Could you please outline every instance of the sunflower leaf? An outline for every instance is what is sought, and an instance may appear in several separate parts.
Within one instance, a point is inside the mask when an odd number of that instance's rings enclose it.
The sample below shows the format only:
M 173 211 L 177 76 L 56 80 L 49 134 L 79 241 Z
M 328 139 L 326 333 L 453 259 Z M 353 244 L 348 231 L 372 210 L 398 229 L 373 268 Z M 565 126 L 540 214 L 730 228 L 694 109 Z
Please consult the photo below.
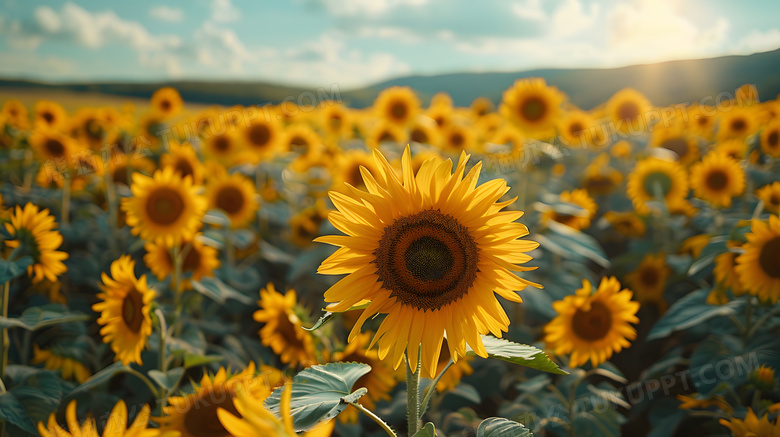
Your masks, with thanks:
M 358 379 L 370 371 L 371 367 L 367 364 L 350 362 L 338 362 L 310 367 L 297 374 L 293 379 L 290 407 L 296 432 L 309 430 L 321 422 L 329 420 L 337 416 L 348 406 L 348 402 L 354 402 L 368 391 L 363 388 L 352 392 L 352 387 Z M 273 392 L 265 402 L 266 407 L 279 417 L 281 399 L 284 388 L 280 387 Z
M 91 316 L 78 313 L 65 311 L 63 306 L 56 304 L 49 304 L 41 306 L 27 308 L 20 316 L 16 318 L 0 317 L 0 328 L 17 327 L 32 331 L 57 324 L 64 323 L 84 321 L 89 320 Z
M 35 427 L 24 408 L 13 394 L 9 392 L 6 392 L 0 395 L 0 419 L 14 425 L 31 434 L 37 434 Z
M 0 284 L 3 284 L 25 273 L 28 266 L 32 265 L 33 259 L 29 256 L 25 256 L 15 261 L 10 261 L 0 258 Z
M 567 375 L 569 373 L 561 369 L 541 350 L 532 346 L 521 344 L 487 335 L 482 335 L 481 337 L 485 348 L 490 358 L 495 358 L 521 365 L 546 372 L 563 375 Z M 467 346 L 467 354 L 471 356 L 476 356 L 477 354 Z
M 180 367 L 169 370 L 165 373 L 159 370 L 150 370 L 147 375 L 161 387 L 167 390 L 171 390 L 175 387 L 182 376 L 185 369 Z
M 425 426 L 413 435 L 413 437 L 436 437 L 436 433 L 435 428 L 433 423 L 429 422 L 428 421 Z
M 226 284 L 217 278 L 213 277 L 205 277 L 198 281 L 191 281 L 193 289 L 219 303 L 224 304 L 227 299 L 232 299 L 240 302 L 246 305 L 253 303 L 253 299 L 245 295 Z
M 482 421 L 478 427 L 476 435 L 478 437 L 501 437 L 505 436 L 522 437 L 532 437 L 533 435 L 530 430 L 521 424 L 504 418 L 496 417 L 492 417 Z
M 723 305 L 711 305 L 706 302 L 709 290 L 705 289 L 701 289 L 690 293 L 673 304 L 660 320 L 657 322 L 648 335 L 647 339 L 652 340 L 663 338 L 677 331 L 681 331 L 700 324 L 707 320 L 717 316 L 725 316 L 736 314 L 744 304 L 744 300 L 737 300 L 731 301 Z

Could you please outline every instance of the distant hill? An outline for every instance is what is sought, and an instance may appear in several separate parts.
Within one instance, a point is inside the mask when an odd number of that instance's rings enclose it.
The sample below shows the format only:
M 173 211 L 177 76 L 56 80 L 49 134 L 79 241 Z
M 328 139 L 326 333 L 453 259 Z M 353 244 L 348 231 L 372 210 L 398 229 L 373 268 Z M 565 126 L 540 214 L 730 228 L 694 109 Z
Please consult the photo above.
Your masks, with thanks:
M 426 104 L 435 93 L 444 91 L 451 95 L 456 105 L 466 106 L 476 97 L 485 96 L 498 103 L 502 93 L 518 78 L 541 77 L 567 94 L 573 103 L 582 108 L 589 109 L 605 101 L 616 91 L 625 87 L 633 87 L 646 94 L 655 105 L 663 105 L 700 100 L 704 96 L 714 96 L 723 91 L 732 92 L 740 85 L 750 83 L 756 85 L 762 100 L 774 99 L 780 92 L 780 50 L 743 56 L 730 56 L 708 59 L 675 61 L 608 69 L 542 69 L 510 73 L 459 73 L 428 76 L 412 76 L 397 78 L 356 90 L 341 90 L 341 97 L 348 105 L 359 108 L 369 106 L 380 91 L 390 86 L 409 86 L 415 89 Z M 85 83 L 51 84 L 22 80 L 0 80 L 0 88 L 25 89 L 59 89 L 131 97 L 148 98 L 157 89 L 163 86 L 175 86 L 187 102 L 228 106 L 237 104 L 250 105 L 281 102 L 286 97 L 296 99 L 307 91 L 324 96 L 331 95 L 330 85 L 318 91 L 315 87 L 298 87 L 259 82 L 231 82 L 181 81 L 153 83 Z

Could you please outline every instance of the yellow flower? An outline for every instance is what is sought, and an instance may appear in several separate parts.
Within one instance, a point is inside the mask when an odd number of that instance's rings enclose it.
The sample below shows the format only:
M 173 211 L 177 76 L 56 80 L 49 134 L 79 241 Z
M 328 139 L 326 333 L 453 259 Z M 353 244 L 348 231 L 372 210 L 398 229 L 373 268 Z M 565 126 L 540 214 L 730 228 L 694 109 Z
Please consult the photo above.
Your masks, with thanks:
M 470 108 L 475 117 L 481 117 L 495 111 L 495 106 L 491 100 L 485 97 L 477 97 L 471 102 Z
M 717 117 L 716 116 L 717 112 L 715 108 L 706 105 L 702 105 L 694 103 L 687 108 L 687 112 L 688 118 L 686 126 L 692 133 L 697 135 L 702 138 L 707 139 L 711 139 L 713 135 L 713 131 Z
M 622 181 L 623 177 L 621 172 L 609 166 L 609 157 L 605 154 L 601 154 L 589 165 L 586 167 L 584 177 L 582 184 L 583 188 L 592 196 L 601 195 L 606 195 L 612 192 Z
M 731 289 L 733 294 L 738 297 L 744 295 L 746 291 L 741 283 L 735 268 L 736 265 L 735 260 L 738 255 L 739 254 L 729 251 L 717 255 L 714 260 L 714 275 L 716 280 L 723 287 Z
M 651 146 L 665 149 L 674 153 L 676 161 L 684 166 L 689 165 L 697 160 L 700 156 L 700 151 L 695 137 L 689 135 L 687 130 L 679 124 L 674 123 L 665 128 L 663 124 L 657 125 L 653 128 L 650 140 Z
M 597 205 L 584 189 L 578 189 L 571 191 L 564 191 L 560 193 L 560 201 L 578 206 L 584 209 L 584 215 L 577 215 L 555 212 L 557 211 L 545 211 L 542 217 L 542 221 L 545 222 L 552 220 L 573 228 L 577 230 L 589 228 L 591 219 L 595 216 L 597 209 Z
M 715 207 L 730 207 L 733 197 L 741 195 L 745 188 L 745 177 L 744 172 L 738 163 L 724 154 L 709 152 L 702 161 L 695 164 L 691 169 L 690 182 L 696 196 L 706 200 Z
M 672 205 L 682 203 L 688 192 L 688 182 L 685 173 L 679 163 L 653 158 L 648 158 L 638 162 L 628 178 L 627 192 L 637 212 L 641 214 L 646 214 L 651 211 L 646 202 L 656 200 L 656 196 L 660 195 L 670 209 Z
M 632 152 L 631 145 L 627 142 L 629 141 L 621 140 L 612 145 L 610 152 L 613 157 L 625 159 L 630 157 Z
M 747 242 L 743 246 L 745 252 L 736 258 L 737 265 L 735 269 L 740 279 L 742 285 L 750 294 L 758 296 L 762 300 L 769 301 L 773 304 L 777 302 L 780 297 L 780 218 L 776 215 L 772 215 L 767 222 L 753 220 L 750 233 L 746 234 Z
M 762 152 L 775 158 L 780 157 L 780 119 L 776 119 L 769 123 L 763 130 L 760 137 L 760 143 Z
M 124 365 L 134 362 L 141 364 L 141 352 L 146 345 L 148 337 L 152 332 L 152 323 L 150 315 L 151 305 L 156 293 L 148 288 L 145 274 L 137 279 L 134 272 L 135 263 L 129 255 L 124 255 L 111 263 L 111 277 L 105 273 L 101 274 L 103 283 L 101 288 L 104 292 L 97 295 L 100 301 L 92 306 L 93 311 L 102 313 L 96 322 L 104 327 L 100 330 L 104 343 L 110 343 L 117 360 L 121 360 Z
M 162 432 L 158 429 L 148 428 L 150 413 L 150 406 L 145 404 L 132 423 L 128 426 L 128 411 L 124 400 L 120 400 L 114 406 L 106 422 L 102 437 L 178 437 L 178 433 Z M 88 417 L 80 426 L 76 413 L 76 400 L 72 400 L 67 406 L 66 413 L 67 430 L 58 424 L 54 412 L 50 415 L 46 427 L 41 421 L 38 425 L 38 431 L 42 437 L 98 437 L 97 426 L 93 417 Z
M 594 146 L 600 146 L 604 144 L 600 137 L 600 130 L 595 126 L 595 122 L 591 116 L 586 112 L 579 110 L 575 110 L 567 112 L 558 122 L 557 127 L 560 134 L 561 142 L 568 147 L 577 148 L 586 148 Z
M 560 107 L 566 96 L 556 88 L 547 85 L 544 79 L 540 78 L 517 79 L 513 85 L 503 93 L 499 112 L 506 118 L 514 122 L 524 131 L 533 136 L 541 137 L 553 133 L 561 111 Z
M 626 280 L 629 284 L 636 294 L 636 300 L 643 304 L 650 303 L 656 305 L 661 313 L 665 312 L 668 306 L 664 296 L 666 281 L 671 272 L 666 263 L 664 253 L 655 255 L 651 254 L 646 255 L 635 271 L 626 275 Z
M 325 102 L 324 106 L 320 112 L 321 124 L 327 136 L 333 139 L 351 138 L 353 133 L 353 117 L 349 109 L 340 104 L 333 102 Z
M 629 88 L 625 88 L 612 96 L 606 104 L 606 111 L 610 120 L 614 123 L 617 130 L 623 132 L 638 133 L 647 130 L 647 114 L 652 108 L 652 106 L 645 96 L 636 90 Z
M 236 173 L 229 175 L 223 172 L 221 172 L 211 179 L 206 187 L 205 196 L 208 201 L 209 209 L 218 209 L 224 212 L 230 219 L 232 228 L 241 228 L 250 222 L 254 217 L 259 206 L 255 189 L 255 183 L 241 173 Z
M 583 287 L 571 295 L 552 304 L 558 315 L 544 327 L 545 336 L 544 340 L 549 348 L 557 354 L 571 354 L 570 367 L 575 367 L 585 364 L 589 359 L 593 367 L 611 358 L 612 354 L 630 346 L 630 341 L 636 338 L 636 331 L 630 324 L 640 322 L 636 315 L 639 308 L 639 303 L 631 301 L 632 293 L 627 289 L 621 290 L 621 284 L 613 277 L 603 277 L 598 289 L 594 291 L 590 282 L 583 279 Z
M 679 394 L 675 397 L 682 403 L 677 408 L 686 410 L 695 409 L 706 409 L 713 406 L 731 415 L 734 409 L 727 403 L 723 397 L 716 395 L 709 398 L 697 398 Z
M 73 167 L 74 154 L 80 150 L 75 140 L 61 133 L 50 130 L 36 130 L 29 138 L 30 145 L 38 158 L 41 162 L 53 159 L 55 167 L 64 169 Z
M 408 87 L 399 87 L 395 86 L 386 89 L 379 93 L 373 105 L 373 109 L 379 118 L 397 126 L 404 126 L 410 123 L 416 116 L 419 111 L 420 103 L 414 91 Z
M 780 422 L 776 418 L 774 423 L 770 422 L 767 413 L 760 420 L 749 406 L 747 414 L 744 419 L 740 419 L 733 417 L 729 419 L 720 419 L 719 423 L 731 430 L 735 437 L 775 437 L 780 436 Z
M 716 144 L 714 151 L 716 152 L 725 154 L 730 158 L 736 161 L 741 161 L 746 157 L 748 145 L 744 139 L 730 139 Z
M 17 99 L 7 99 L 0 110 L 0 115 L 5 119 L 5 123 L 21 130 L 28 130 L 30 124 L 28 111 L 25 105 Z
M 170 146 L 170 150 L 165 154 L 161 156 L 161 167 L 171 167 L 182 178 L 189 176 L 195 185 L 199 185 L 203 183 L 204 177 L 204 168 L 192 146 L 188 144 L 180 144 L 176 142 L 172 142 Z
M 278 155 L 283 140 L 284 134 L 282 128 L 272 117 L 268 119 L 257 119 L 252 121 L 248 126 L 241 130 L 240 136 L 244 143 L 250 162 L 255 163 L 269 161 Z
M 711 237 L 707 234 L 699 234 L 688 238 L 682 242 L 679 249 L 679 253 L 691 255 L 694 258 L 698 258 L 703 248 L 709 244 Z
M 67 113 L 60 104 L 52 101 L 41 100 L 36 103 L 35 108 L 35 129 L 54 130 L 63 130 L 67 124 Z
M 408 136 L 406 131 L 402 128 L 386 121 L 380 121 L 370 129 L 365 139 L 366 146 L 370 149 L 375 149 L 384 143 L 393 143 L 398 144 L 406 142 Z
M 474 358 L 468 356 L 460 359 L 451 366 L 438 382 L 436 386 L 437 393 L 456 388 L 463 376 L 469 375 L 473 373 L 473 369 L 469 363 Z M 441 354 L 438 361 L 436 371 L 437 375 L 441 373 L 449 362 L 451 358 L 449 351 L 449 346 L 446 337 L 443 341 Z
M 70 380 L 74 380 L 80 383 L 84 382 L 92 375 L 87 367 L 78 360 L 73 358 L 58 354 L 56 350 L 52 349 L 48 350 L 43 350 L 39 348 L 37 344 L 33 344 L 33 353 L 32 364 L 44 364 L 44 368 L 48 370 L 60 370 L 63 379 Z
M 292 384 L 287 383 L 282 393 L 280 405 L 281 421 L 277 418 L 245 390 L 237 390 L 233 399 L 233 404 L 217 409 L 217 415 L 227 435 L 238 437 L 296 437 L 293 425 L 293 418 L 291 414 L 290 407 Z M 332 426 L 333 421 L 329 422 Z
M 526 226 L 515 222 L 523 212 L 501 210 L 514 201 L 497 202 L 509 189 L 502 178 L 475 187 L 482 163 L 478 163 L 464 178 L 467 155 L 463 153 L 453 175 L 451 160 L 432 159 L 424 162 L 415 176 L 412 170 L 411 152 L 407 146 L 402 159 L 402 177 L 398 176 L 382 154 L 375 150 L 374 157 L 379 170 L 376 175 L 365 173 L 364 180 L 368 191 L 352 190 L 350 196 L 331 191 L 330 196 L 338 211 L 331 212 L 328 218 L 333 225 L 348 235 L 319 237 L 317 241 L 342 247 L 321 264 L 317 272 L 325 274 L 349 274 L 324 293 L 331 311 L 341 312 L 364 300 L 371 301 L 350 333 L 350 341 L 354 341 L 364 321 L 376 314 L 387 314 L 371 342 L 379 344 L 379 358 L 389 360 L 397 369 L 407 351 L 411 367 L 417 360 L 421 348 L 422 374 L 429 378 L 435 372 L 445 332 L 454 361 L 466 355 L 466 342 L 482 357 L 487 355 L 479 335 L 490 332 L 497 336 L 508 329 L 509 320 L 493 292 L 513 302 L 522 301 L 514 291 L 534 284 L 509 272 L 529 270 L 519 265 L 532 259 L 525 253 L 537 247 L 537 243 L 517 239 L 528 234 Z
M 214 161 L 222 165 L 231 166 L 240 161 L 245 156 L 246 150 L 246 146 L 244 142 L 240 140 L 237 134 L 228 129 L 225 132 L 208 137 L 203 140 L 203 152 L 207 162 Z
M 371 172 L 375 172 L 376 170 L 371 154 L 361 149 L 350 149 L 340 154 L 335 160 L 334 164 L 332 189 L 347 193 L 349 189 L 346 184 L 356 188 L 365 189 L 361 173 L 361 168 L 364 168 Z
M 445 152 L 452 153 L 458 153 L 462 151 L 472 152 L 476 151 L 477 141 L 475 133 L 471 127 L 459 122 L 454 122 L 449 124 L 446 128 L 442 129 L 442 137 L 440 145 Z
M 10 235 L 9 239 L 4 242 L 6 246 L 19 251 L 20 256 L 30 256 L 33 260 L 33 264 L 27 267 L 28 276 L 33 276 L 33 283 L 37 283 L 45 278 L 53 282 L 57 282 L 57 276 L 61 275 L 67 271 L 67 267 L 61 262 L 68 258 L 68 253 L 55 250 L 60 247 L 63 241 L 62 235 L 56 229 L 57 225 L 54 216 L 50 215 L 48 209 L 40 210 L 35 204 L 27 203 L 23 208 L 17 205 L 11 216 L 10 221 L 5 223 L 6 230 Z
M 730 139 L 743 139 L 755 133 L 758 127 L 754 116 L 754 112 L 747 107 L 742 109 L 733 109 L 729 111 L 725 111 L 720 114 L 718 122 L 717 140 L 722 141 Z
M 133 197 L 122 199 L 121 209 L 127 214 L 127 222 L 132 228 L 132 235 L 140 235 L 143 239 L 172 247 L 184 240 L 192 239 L 199 227 L 207 206 L 207 200 L 197 193 L 197 187 L 193 186 L 191 177 L 181 178 L 172 168 L 168 167 L 155 172 L 152 178 L 136 173 L 132 176 L 132 188 Z
M 164 118 L 169 118 L 179 113 L 183 106 L 183 102 L 179 93 L 175 88 L 169 87 L 165 87 L 155 91 L 151 98 L 151 106 L 153 111 L 158 115 Z
M 438 127 L 434 121 L 427 117 L 419 117 L 410 128 L 409 131 L 409 140 L 417 143 L 439 147 L 441 139 L 441 134 Z
M 180 247 L 181 252 L 186 250 L 182 264 L 182 274 L 191 274 L 191 279 L 197 281 L 204 277 L 212 276 L 215 269 L 219 268 L 220 262 L 217 256 L 217 249 L 203 244 L 198 233 L 192 241 L 183 241 Z M 169 247 L 151 242 L 147 242 L 144 247 L 147 252 L 144 256 L 144 262 L 154 275 L 161 281 L 173 273 L 174 267 Z M 180 283 L 182 290 L 191 289 L 191 283 L 188 278 Z
M 254 320 L 265 325 L 258 331 L 263 345 L 270 346 L 275 353 L 280 356 L 281 362 L 295 366 L 299 364 L 305 367 L 316 364 L 314 345 L 312 335 L 302 328 L 300 317 L 295 313 L 297 299 L 295 290 L 289 290 L 283 295 L 275 290 L 273 284 L 269 283 L 266 288 L 260 291 L 259 309 L 253 315 Z
M 775 370 L 771 367 L 762 365 L 757 369 L 750 375 L 750 379 L 757 388 L 761 390 L 772 390 L 775 385 Z
M 764 204 L 764 209 L 774 214 L 780 214 L 780 182 L 774 182 L 774 183 L 766 185 L 757 190 L 755 194 Z
M 622 213 L 620 212 L 609 211 L 604 214 L 604 218 L 608 221 L 617 232 L 628 237 L 640 237 L 644 235 L 646 231 L 645 223 L 635 214 L 631 212 Z

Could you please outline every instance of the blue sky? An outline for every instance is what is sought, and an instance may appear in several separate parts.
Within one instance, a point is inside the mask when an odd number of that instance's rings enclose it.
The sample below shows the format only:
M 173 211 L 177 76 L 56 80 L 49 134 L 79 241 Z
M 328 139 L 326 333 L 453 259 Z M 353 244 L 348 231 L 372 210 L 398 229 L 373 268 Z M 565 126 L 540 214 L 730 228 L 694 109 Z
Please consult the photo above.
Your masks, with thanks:
M 737 2 L 726 0 L 627 0 L 620 3 L 607 0 L 207 0 L 180 1 L 174 0 L 124 2 L 100 0 L 0 0 L 0 76 L 60 81 L 117 80 L 152 81 L 181 79 L 260 80 L 290 84 L 360 86 L 397 76 L 467 71 L 513 71 L 544 67 L 611 67 L 670 60 L 752 53 L 780 48 L 780 3 L 776 0 Z

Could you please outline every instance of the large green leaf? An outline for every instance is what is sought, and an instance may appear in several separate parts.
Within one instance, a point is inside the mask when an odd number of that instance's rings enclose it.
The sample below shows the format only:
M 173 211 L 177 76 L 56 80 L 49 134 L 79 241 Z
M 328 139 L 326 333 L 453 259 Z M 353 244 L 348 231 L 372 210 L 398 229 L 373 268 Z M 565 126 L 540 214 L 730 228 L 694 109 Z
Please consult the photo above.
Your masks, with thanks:
M 548 231 L 543 234 L 536 234 L 536 238 L 542 246 L 566 258 L 575 259 L 588 259 L 606 268 L 610 266 L 610 262 L 600 244 L 594 237 L 554 221 L 550 221 L 547 225 Z
M 428 421 L 425 426 L 413 435 L 413 437 L 436 437 L 436 433 L 435 428 L 433 423 L 429 422 Z
M 28 308 L 17 318 L 0 317 L 0 328 L 14 327 L 18 327 L 33 331 L 56 324 L 89 320 L 91 316 L 79 313 L 66 311 L 65 307 L 55 304 L 48 304 L 46 305 Z
M 490 358 L 495 358 L 543 371 L 556 374 L 566 375 L 569 373 L 559 368 L 542 350 L 532 346 L 521 344 L 487 335 L 481 336 L 486 351 Z M 467 354 L 471 356 L 477 356 L 474 351 L 468 348 Z
M 0 286 L 5 283 L 21 275 L 26 272 L 27 267 L 33 263 L 33 259 L 29 256 L 25 256 L 15 261 L 8 261 L 0 257 Z
M 361 390 L 352 393 L 352 387 L 357 380 L 372 369 L 368 364 L 337 362 L 311 367 L 300 372 L 293 379 L 290 407 L 296 431 L 305 431 L 310 429 L 321 422 L 334 418 L 346 408 L 349 402 L 354 402 L 368 390 Z M 284 387 L 280 387 L 273 392 L 266 401 L 266 407 L 279 416 L 281 398 Z
M 119 361 L 112 364 L 100 371 L 96 373 L 81 385 L 77 387 L 68 394 L 65 398 L 71 398 L 80 393 L 107 382 L 117 374 L 129 371 L 130 367 L 122 365 Z
M 504 418 L 496 417 L 492 417 L 481 422 L 477 429 L 476 437 L 532 437 L 533 435 L 530 430 L 526 428 L 521 424 Z
M 181 378 L 184 372 L 184 368 L 179 367 L 167 371 L 165 373 L 159 370 L 150 370 L 147 375 L 160 386 L 164 388 L 169 391 L 173 389 Z
M 28 416 L 26 411 L 16 397 L 11 392 L 6 392 L 0 395 L 0 419 L 14 425 L 31 434 L 37 434 L 37 431 L 34 425 Z
M 227 299 L 231 299 L 236 300 L 246 305 L 252 304 L 254 300 L 231 287 L 215 277 L 205 277 L 198 281 L 192 280 L 191 282 L 193 289 L 219 303 L 224 304 Z
M 647 339 L 652 340 L 666 337 L 672 333 L 677 331 L 681 331 L 700 324 L 716 316 L 726 316 L 734 314 L 741 309 L 744 304 L 744 300 L 740 299 L 731 301 L 723 305 L 711 305 L 706 302 L 709 290 L 705 289 L 701 289 L 690 293 L 673 304 L 661 319 L 657 322 L 648 335 Z

